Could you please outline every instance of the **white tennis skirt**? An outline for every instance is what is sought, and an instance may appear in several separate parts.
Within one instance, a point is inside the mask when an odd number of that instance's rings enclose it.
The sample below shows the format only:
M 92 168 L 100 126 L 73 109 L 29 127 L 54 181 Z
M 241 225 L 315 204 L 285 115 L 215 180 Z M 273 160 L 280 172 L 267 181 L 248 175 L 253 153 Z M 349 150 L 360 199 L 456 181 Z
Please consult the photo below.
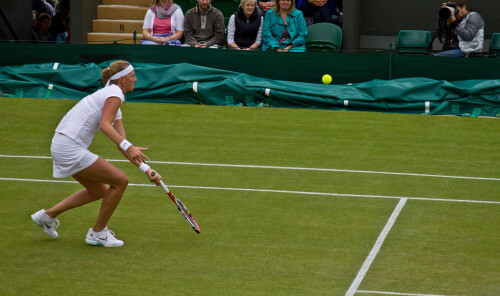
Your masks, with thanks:
M 72 139 L 62 134 L 56 132 L 52 140 L 51 149 L 51 153 L 53 161 L 53 177 L 58 178 L 63 178 L 71 176 L 79 172 L 93 164 L 98 158 L 98 156 L 82 146 Z

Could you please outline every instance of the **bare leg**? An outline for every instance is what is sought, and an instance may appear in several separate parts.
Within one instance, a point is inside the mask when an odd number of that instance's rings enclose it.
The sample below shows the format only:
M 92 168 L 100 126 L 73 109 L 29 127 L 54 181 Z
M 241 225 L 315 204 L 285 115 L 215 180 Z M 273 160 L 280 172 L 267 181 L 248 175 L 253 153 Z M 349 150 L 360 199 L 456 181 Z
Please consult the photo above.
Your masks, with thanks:
M 55 217 L 65 211 L 88 203 L 102 198 L 102 202 L 98 217 L 93 229 L 97 232 L 102 231 L 106 226 L 111 216 L 119 203 L 128 184 L 128 177 L 120 170 L 105 160 L 100 157 L 92 165 L 72 176 L 86 188 L 73 194 L 50 209 L 45 212 L 51 217 Z M 110 184 L 109 188 L 106 188 L 106 184 Z
M 88 190 L 87 188 L 81 190 L 71 195 L 50 209 L 45 211 L 49 217 L 54 218 L 66 211 L 73 208 L 78 207 L 91 202 L 101 199 L 104 195 L 107 189 L 106 184 L 101 184 L 102 189 L 99 190 L 92 194 Z M 85 186 L 81 181 L 80 183 Z

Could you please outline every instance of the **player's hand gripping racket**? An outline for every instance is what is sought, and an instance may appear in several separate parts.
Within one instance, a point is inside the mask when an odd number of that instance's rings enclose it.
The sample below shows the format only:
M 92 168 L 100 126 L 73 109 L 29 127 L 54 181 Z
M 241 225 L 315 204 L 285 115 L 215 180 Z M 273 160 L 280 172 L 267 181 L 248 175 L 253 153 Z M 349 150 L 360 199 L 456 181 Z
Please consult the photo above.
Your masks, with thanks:
M 193 217 L 190 212 L 182 202 L 171 193 L 166 185 L 160 179 L 160 185 L 164 191 L 165 191 L 172 201 L 176 206 L 188 223 L 193 229 L 196 233 L 200 233 L 200 229 L 196 221 Z M 154 172 L 150 175 L 154 176 L 156 172 Z

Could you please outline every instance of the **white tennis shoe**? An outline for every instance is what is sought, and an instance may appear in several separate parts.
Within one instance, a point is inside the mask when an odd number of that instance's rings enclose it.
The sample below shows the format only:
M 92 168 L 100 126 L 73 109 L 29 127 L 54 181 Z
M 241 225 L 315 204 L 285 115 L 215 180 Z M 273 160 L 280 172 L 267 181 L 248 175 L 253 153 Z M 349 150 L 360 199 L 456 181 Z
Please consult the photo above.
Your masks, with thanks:
M 41 210 L 31 215 L 32 220 L 39 226 L 43 229 L 43 231 L 53 238 L 57 238 L 58 236 L 58 232 L 57 234 L 56 229 L 59 225 L 60 224 L 58 219 L 56 218 L 52 218 L 47 215 L 44 209 Z
M 105 229 L 100 232 L 94 232 L 92 228 L 90 228 L 88 232 L 85 240 L 88 244 L 96 246 L 113 247 L 119 247 L 125 244 L 124 243 L 124 242 L 115 238 L 115 233 L 106 227 Z

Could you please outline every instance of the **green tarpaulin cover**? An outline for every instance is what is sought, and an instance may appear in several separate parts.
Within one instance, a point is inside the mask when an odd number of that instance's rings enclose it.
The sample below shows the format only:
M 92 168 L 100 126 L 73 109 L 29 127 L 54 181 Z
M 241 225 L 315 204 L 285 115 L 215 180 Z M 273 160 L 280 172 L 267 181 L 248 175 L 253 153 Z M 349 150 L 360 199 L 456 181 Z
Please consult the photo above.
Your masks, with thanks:
M 406 78 L 390 80 L 374 80 L 360 83 L 323 85 L 314 83 L 294 82 L 261 78 L 241 73 L 198 66 L 185 63 L 169 65 L 146 63 L 133 63 L 138 81 L 133 92 L 127 94 L 126 101 L 191 104 L 228 105 L 259 106 L 342 110 L 393 112 L 419 114 L 481 116 L 500 117 L 500 79 L 455 81 L 451 82 L 435 80 L 427 78 Z M 110 61 L 98 64 L 93 63 L 72 65 L 52 63 L 0 67 L 0 96 L 15 97 L 80 99 L 102 87 L 101 76 L 102 69 L 108 66 Z

